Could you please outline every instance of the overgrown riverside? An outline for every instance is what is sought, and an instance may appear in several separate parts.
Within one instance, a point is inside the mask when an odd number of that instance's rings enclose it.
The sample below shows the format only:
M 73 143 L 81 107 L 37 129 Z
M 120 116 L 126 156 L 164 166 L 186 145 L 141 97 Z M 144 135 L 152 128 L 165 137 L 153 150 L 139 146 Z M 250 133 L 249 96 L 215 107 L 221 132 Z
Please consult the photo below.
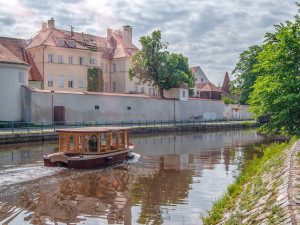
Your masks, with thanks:
M 300 224 L 300 219 L 299 215 L 300 209 L 299 205 L 300 201 L 299 195 L 300 191 L 299 168 L 300 140 L 294 137 L 287 143 L 274 143 L 267 147 L 262 147 L 263 157 L 259 158 L 255 157 L 252 161 L 246 162 L 241 174 L 237 178 L 234 184 L 230 185 L 227 190 L 221 198 L 215 202 L 207 217 L 201 215 L 204 224 L 295 224 Z M 291 174 L 295 179 L 291 180 Z

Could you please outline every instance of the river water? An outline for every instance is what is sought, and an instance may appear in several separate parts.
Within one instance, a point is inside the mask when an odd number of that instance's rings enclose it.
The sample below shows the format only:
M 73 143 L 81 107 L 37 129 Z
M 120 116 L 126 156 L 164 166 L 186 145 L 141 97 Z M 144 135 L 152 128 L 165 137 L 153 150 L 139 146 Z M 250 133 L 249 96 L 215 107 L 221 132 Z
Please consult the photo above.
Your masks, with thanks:
M 259 146 L 266 141 L 253 130 L 215 132 L 205 133 L 175 133 L 132 135 L 130 141 L 135 144 L 135 159 L 111 167 L 89 170 L 78 170 L 63 168 L 51 168 L 43 166 L 42 155 L 58 151 L 58 141 L 9 145 L 0 145 L 0 224 L 143 224 L 201 224 L 200 213 L 204 214 L 211 208 L 213 200 L 221 196 L 226 187 L 233 182 L 234 178 L 239 172 L 244 161 L 252 158 L 254 154 L 259 154 L 253 146 Z

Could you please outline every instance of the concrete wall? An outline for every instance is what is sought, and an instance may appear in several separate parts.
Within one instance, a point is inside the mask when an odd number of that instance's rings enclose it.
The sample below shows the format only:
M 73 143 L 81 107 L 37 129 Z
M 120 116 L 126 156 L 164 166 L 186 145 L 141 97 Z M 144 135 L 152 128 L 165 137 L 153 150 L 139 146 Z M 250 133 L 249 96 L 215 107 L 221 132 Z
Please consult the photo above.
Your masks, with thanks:
M 224 115 L 230 120 L 241 119 L 247 119 L 252 118 L 252 114 L 253 115 L 249 110 L 250 107 L 247 105 L 229 104 L 225 104 L 225 111 Z
M 17 64 L 12 64 L 0 63 L 0 88 L 1 92 L 0 99 L 0 121 L 21 121 L 21 85 L 28 85 L 28 73 L 30 66 L 21 65 Z M 19 72 L 23 73 L 23 82 L 20 82 L 19 77 Z
M 223 101 L 203 100 L 191 100 L 187 101 L 169 100 L 162 100 L 145 96 L 115 94 L 97 93 L 91 93 L 87 94 L 82 92 L 74 93 L 55 92 L 53 96 L 54 106 L 65 106 L 65 121 L 115 121 L 160 120 L 173 120 L 175 115 L 176 120 L 193 120 L 216 119 L 224 119 L 225 105 Z M 52 98 L 49 90 L 38 90 L 24 86 L 22 102 L 23 113 L 25 121 L 51 121 L 52 117 Z M 95 106 L 99 106 L 99 109 L 95 109 Z

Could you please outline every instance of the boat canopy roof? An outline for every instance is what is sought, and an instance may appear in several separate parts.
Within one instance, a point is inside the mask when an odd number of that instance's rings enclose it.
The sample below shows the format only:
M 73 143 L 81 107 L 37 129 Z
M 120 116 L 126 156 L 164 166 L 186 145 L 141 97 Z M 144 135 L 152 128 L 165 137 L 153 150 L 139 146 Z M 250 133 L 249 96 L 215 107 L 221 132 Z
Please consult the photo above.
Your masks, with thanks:
M 81 127 L 79 128 L 72 128 L 60 129 L 56 129 L 57 132 L 70 133 L 106 133 L 116 131 L 122 131 L 131 129 L 131 127 Z

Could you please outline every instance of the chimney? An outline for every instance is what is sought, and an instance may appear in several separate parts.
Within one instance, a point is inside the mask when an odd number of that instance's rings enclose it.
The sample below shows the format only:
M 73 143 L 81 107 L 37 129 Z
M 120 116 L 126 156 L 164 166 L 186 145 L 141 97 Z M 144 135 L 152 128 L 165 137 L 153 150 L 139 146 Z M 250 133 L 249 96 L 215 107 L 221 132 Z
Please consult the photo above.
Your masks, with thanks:
M 126 47 L 130 48 L 132 45 L 132 27 L 131 27 L 128 25 L 124 26 L 123 27 L 123 42 L 125 46 Z
M 44 32 L 47 28 L 47 23 L 43 22 L 42 23 L 42 29 Z
M 107 30 L 107 40 L 110 40 L 113 35 L 113 29 L 109 28 Z
M 48 28 L 50 29 L 55 28 L 55 22 L 54 18 L 50 18 L 52 19 L 48 20 Z

